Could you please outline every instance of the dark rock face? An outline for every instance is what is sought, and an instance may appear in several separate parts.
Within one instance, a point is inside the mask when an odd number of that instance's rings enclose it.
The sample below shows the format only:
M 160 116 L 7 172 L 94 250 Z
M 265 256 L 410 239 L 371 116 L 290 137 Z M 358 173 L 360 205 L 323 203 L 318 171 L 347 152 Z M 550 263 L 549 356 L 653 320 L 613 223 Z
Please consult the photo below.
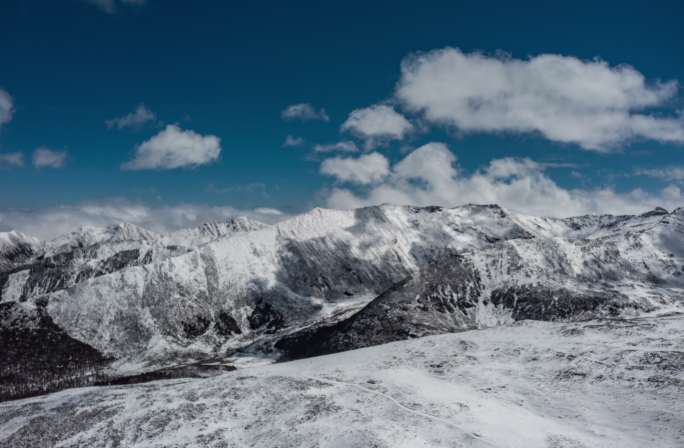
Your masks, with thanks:
M 141 265 L 145 265 L 151 263 L 153 259 L 154 251 L 151 249 L 149 249 L 145 254 L 140 262 Z
M 41 257 L 29 266 L 29 275 L 23 289 L 22 296 L 20 300 L 24 300 L 36 291 L 44 293 L 61 289 L 66 287 L 71 277 L 71 275 L 68 268 L 61 263 L 67 264 L 70 261 L 62 261 L 51 258 L 43 258 Z M 64 256 L 59 258 L 65 258 Z
M 97 370 L 109 360 L 93 348 L 67 335 L 65 331 L 56 326 L 41 306 L 34 310 L 25 308 L 21 304 L 14 302 L 0 303 L 0 320 L 3 324 L 0 329 L 0 400 L 25 397 L 44 393 L 71 387 L 93 384 L 97 379 Z
M 342 297 L 373 290 L 379 293 L 409 274 L 408 270 L 395 260 L 387 259 L 382 264 L 360 259 L 352 254 L 349 246 L 336 241 L 334 247 L 330 247 L 330 242 L 323 239 L 313 239 L 306 241 L 294 241 L 286 243 L 280 254 L 282 268 L 279 274 L 279 280 L 291 290 L 305 296 L 325 297 L 333 300 Z
M 183 332 L 185 337 L 190 339 L 195 338 L 205 333 L 208 329 L 211 323 L 210 320 L 201 315 L 196 315 L 198 316 L 193 316 L 182 322 L 182 326 Z
M 176 367 L 166 368 L 131 376 L 111 377 L 102 370 L 112 359 L 106 357 L 92 347 L 71 337 L 55 324 L 44 309 L 45 303 L 38 300 L 39 307 L 32 309 L 16 302 L 0 303 L 0 350 L 0 401 L 16 399 L 53 392 L 67 388 L 97 385 L 113 385 L 130 384 L 172 378 L 201 377 L 212 376 L 226 371 L 235 370 L 234 366 L 221 363 L 198 363 Z M 210 323 L 201 318 L 189 324 L 186 330 L 190 333 L 200 332 Z M 230 327 L 232 332 L 239 332 L 239 327 L 229 314 L 220 315 L 219 321 Z
M 3 251 L 0 255 L 0 270 L 10 270 L 25 263 L 35 255 L 35 251 L 34 247 L 27 243 L 23 242 L 17 242 L 14 246 Z
M 494 305 L 500 305 L 512 311 L 512 317 L 516 320 L 530 319 L 535 320 L 545 320 L 550 321 L 589 318 L 595 318 L 598 314 L 617 315 L 627 301 L 620 293 L 594 292 L 577 292 L 560 288 L 553 288 L 537 285 L 523 285 L 513 287 L 498 289 L 492 292 L 490 299 Z
M 219 335 L 226 337 L 236 334 L 241 334 L 242 332 L 236 320 L 226 311 L 221 311 L 216 315 L 215 327 Z
M 283 315 L 279 312 L 268 302 L 262 300 L 257 302 L 256 306 L 248 318 L 248 321 L 252 329 L 260 329 L 265 328 L 269 330 L 274 330 L 283 327 L 285 322 Z
M 131 266 L 137 265 L 139 262 L 140 253 L 139 249 L 134 249 L 130 250 L 121 251 L 101 262 L 96 275 L 102 275 L 109 273 Z
M 98 386 L 111 385 L 128 385 L 168 379 L 189 378 L 204 378 L 218 375 L 222 373 L 236 370 L 235 366 L 217 363 L 192 363 L 194 364 L 164 368 L 139 374 L 130 375 L 115 377 L 104 377 L 94 384 Z
M 276 348 L 283 351 L 285 358 L 292 359 L 325 354 L 364 347 L 403 339 L 463 330 L 475 327 L 475 308 L 482 288 L 478 273 L 469 262 L 456 253 L 445 253 L 434 257 L 417 277 L 408 277 L 392 286 L 353 316 L 331 326 L 311 327 L 285 337 L 276 343 Z
M 642 214 L 641 217 L 662 216 L 668 215 L 669 213 L 667 210 L 661 207 L 656 207 L 656 208 L 648 212 Z
M 6 271 L 0 274 L 0 288 L 4 285 L 9 275 L 18 271 L 28 269 L 29 273 L 21 295 L 22 301 L 29 297 L 47 293 L 70 287 L 85 280 L 118 271 L 128 267 L 149 263 L 152 259 L 152 254 L 149 250 L 141 260 L 139 249 L 124 250 L 116 253 L 110 257 L 100 261 L 95 265 L 87 264 L 88 260 L 96 256 L 96 251 L 95 247 L 83 248 L 77 247 L 72 250 L 60 253 L 47 257 L 41 255 L 34 259 L 27 260 L 25 264 Z

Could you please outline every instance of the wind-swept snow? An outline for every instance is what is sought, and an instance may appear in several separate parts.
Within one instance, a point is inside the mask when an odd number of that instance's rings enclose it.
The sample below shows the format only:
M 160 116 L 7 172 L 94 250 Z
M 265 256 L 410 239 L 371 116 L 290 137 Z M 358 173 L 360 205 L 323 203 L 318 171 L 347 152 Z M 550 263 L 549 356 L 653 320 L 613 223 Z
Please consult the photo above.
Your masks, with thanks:
M 514 325 L 404 341 L 327 356 L 273 365 L 247 368 L 208 379 L 168 380 L 133 386 L 75 389 L 42 397 L 0 404 L 0 444 L 9 448 L 31 446 L 53 447 L 113 446 L 140 447 L 436 447 L 605 448 L 682 447 L 684 441 L 684 318 L 681 313 L 624 320 L 599 320 L 577 323 L 520 322 Z

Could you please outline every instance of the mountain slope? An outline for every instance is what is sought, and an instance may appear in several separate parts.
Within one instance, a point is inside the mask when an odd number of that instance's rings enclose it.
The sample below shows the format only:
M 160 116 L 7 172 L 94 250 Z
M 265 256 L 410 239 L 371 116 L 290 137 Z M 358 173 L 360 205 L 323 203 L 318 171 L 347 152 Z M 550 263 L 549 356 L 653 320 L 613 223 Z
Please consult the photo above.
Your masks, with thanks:
M 476 309 L 482 288 L 477 271 L 464 258 L 453 252 L 444 252 L 433 257 L 419 275 L 408 277 L 388 289 L 355 314 L 330 326 L 314 326 L 284 337 L 274 345 L 289 358 L 298 358 L 332 353 L 415 337 L 467 330 L 477 328 Z
M 167 235 L 160 235 L 131 224 L 119 224 L 101 228 L 87 226 L 47 242 L 41 242 L 15 232 L 0 234 L 0 301 L 23 301 L 56 291 L 68 288 L 92 278 L 123 270 L 129 267 L 144 265 L 183 254 L 211 241 L 237 233 L 263 228 L 263 224 L 238 216 L 223 222 L 207 223 L 198 228 L 188 229 Z M 9 262 L 10 255 L 13 261 Z
M 525 321 L 513 325 L 399 342 L 327 356 L 273 365 L 248 368 L 206 379 L 168 380 L 133 386 L 73 389 L 42 397 L 0 404 L 0 444 L 9 448 L 31 446 L 217 447 L 233 446 L 274 447 L 410 447 L 603 448 L 680 447 L 684 441 L 684 325 L 683 314 L 621 320 L 599 320 L 566 324 Z
M 317 209 L 269 227 L 241 219 L 162 236 L 129 225 L 83 231 L 48 244 L 21 267 L 0 273 L 1 302 L 21 302 L 26 308 L 42 306 L 50 321 L 71 338 L 92 348 L 106 358 L 117 358 L 114 368 L 139 370 L 234 353 L 279 357 L 334 352 L 403 338 L 496 325 L 521 319 L 570 320 L 637 315 L 665 309 L 682 309 L 684 294 L 684 208 L 669 212 L 660 209 L 638 216 L 589 216 L 567 219 L 538 218 L 511 213 L 495 205 L 470 205 L 448 209 L 437 207 L 418 208 L 386 205 L 346 211 Z M 297 353 L 313 334 L 318 342 Z
M 39 241 L 36 239 L 15 231 L 8 232 L 0 232 L 0 272 L 11 270 L 20 265 L 33 256 L 39 245 Z
M 661 243 L 665 234 L 680 239 L 681 215 L 634 217 L 620 222 L 609 235 L 593 239 L 570 239 L 552 226 L 567 226 L 564 221 L 555 221 L 540 230 L 497 207 L 468 206 L 450 210 L 384 206 L 351 211 L 315 210 L 274 226 L 221 238 L 180 255 L 143 266 L 127 268 L 51 294 L 48 307 L 51 316 L 74 337 L 116 357 L 156 349 L 203 351 L 221 348 L 227 340 L 215 331 L 219 312 L 235 321 L 242 334 L 227 343 L 241 344 L 242 339 L 274 320 L 293 327 L 316 317 L 321 309 L 338 304 L 348 297 L 375 297 L 408 276 L 418 275 L 442 247 L 459 253 L 473 264 L 480 278 L 482 303 L 497 291 L 522 285 L 549 290 L 566 290 L 585 296 L 604 297 L 624 308 L 648 311 L 674 302 L 679 295 L 682 256 L 670 256 L 668 247 Z M 268 307 L 265 317 L 258 316 Z M 511 301 L 497 301 L 505 306 Z

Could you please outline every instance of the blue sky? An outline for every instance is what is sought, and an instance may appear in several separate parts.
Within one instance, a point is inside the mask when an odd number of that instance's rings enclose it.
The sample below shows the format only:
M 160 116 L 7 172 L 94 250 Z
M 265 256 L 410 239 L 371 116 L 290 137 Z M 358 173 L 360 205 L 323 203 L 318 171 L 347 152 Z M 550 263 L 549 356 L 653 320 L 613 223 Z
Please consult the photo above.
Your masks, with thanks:
M 233 2 L 153 0 L 69 0 L 59 1 L 5 0 L 0 5 L 0 86 L 10 102 L 3 115 L 0 100 L 0 211 L 0 226 L 50 233 L 27 226 L 26 209 L 48 221 L 40 210 L 77 210 L 84 205 L 133 205 L 157 210 L 181 205 L 247 211 L 265 207 L 292 214 L 317 205 L 349 207 L 378 202 L 438 203 L 451 206 L 470 201 L 495 201 L 527 213 L 558 215 L 555 204 L 571 212 L 633 212 L 657 204 L 677 206 L 684 173 L 684 97 L 678 84 L 684 82 L 684 6 L 676 2 L 527 2 L 371 2 L 287 2 L 263 2 L 234 6 Z M 67 225 L 93 221 L 77 212 Z M 346 141 L 345 145 L 323 152 L 314 148 Z M 400 67 L 419 51 L 411 72 Z M 282 111 L 297 104 L 303 105 L 287 118 Z M 103 220 L 131 218 L 114 212 Z M 366 109 L 352 125 L 350 113 Z M 298 145 L 284 147 L 287 136 Z M 431 172 L 444 164 L 452 170 Z

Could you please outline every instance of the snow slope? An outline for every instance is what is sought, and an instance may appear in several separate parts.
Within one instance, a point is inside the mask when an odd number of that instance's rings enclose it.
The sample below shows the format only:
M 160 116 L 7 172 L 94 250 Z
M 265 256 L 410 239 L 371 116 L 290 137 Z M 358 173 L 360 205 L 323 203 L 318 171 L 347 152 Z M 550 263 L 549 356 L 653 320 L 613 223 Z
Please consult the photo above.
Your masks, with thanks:
M 20 232 L 11 231 L 9 232 L 0 232 L 0 271 L 4 271 L 12 269 L 16 266 L 20 265 L 32 256 L 39 245 L 39 241 Z
M 682 447 L 684 438 L 684 314 L 666 315 L 569 323 L 521 321 L 513 325 L 417 339 L 287 363 L 242 369 L 207 379 L 168 380 L 131 386 L 73 389 L 43 397 L 0 403 L 0 445 L 10 448 L 30 446 L 54 447 L 116 446 L 137 447 L 410 447 L 603 448 Z
M 209 222 L 197 228 L 186 229 L 166 235 L 157 234 L 132 224 L 118 224 L 105 227 L 86 226 L 44 243 L 16 232 L 0 233 L 0 301 L 22 301 L 74 286 L 87 280 L 131 267 L 148 264 L 190 252 L 195 248 L 219 238 L 229 237 L 233 234 L 262 228 L 266 225 L 241 217 L 236 217 L 223 222 Z

